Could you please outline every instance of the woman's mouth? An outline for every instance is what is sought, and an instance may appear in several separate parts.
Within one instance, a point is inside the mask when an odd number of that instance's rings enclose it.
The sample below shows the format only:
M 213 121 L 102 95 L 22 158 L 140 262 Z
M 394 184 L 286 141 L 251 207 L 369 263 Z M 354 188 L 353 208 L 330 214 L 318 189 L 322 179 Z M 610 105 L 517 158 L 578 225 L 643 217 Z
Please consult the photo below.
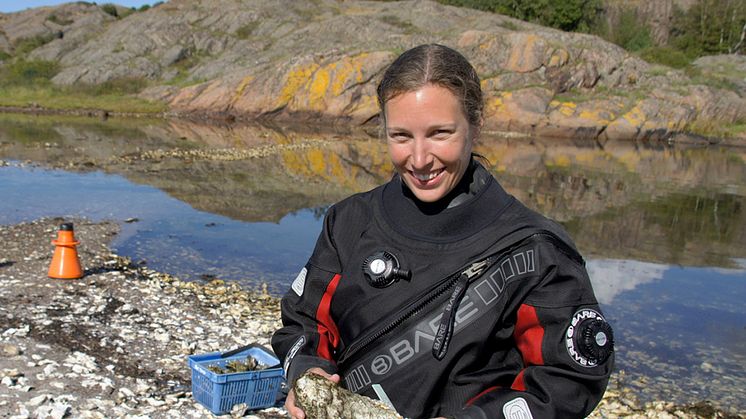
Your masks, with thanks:
M 416 184 L 421 187 L 430 186 L 438 182 L 441 174 L 445 172 L 445 167 L 437 170 L 428 172 L 421 172 L 409 171 L 409 174 L 417 181 Z

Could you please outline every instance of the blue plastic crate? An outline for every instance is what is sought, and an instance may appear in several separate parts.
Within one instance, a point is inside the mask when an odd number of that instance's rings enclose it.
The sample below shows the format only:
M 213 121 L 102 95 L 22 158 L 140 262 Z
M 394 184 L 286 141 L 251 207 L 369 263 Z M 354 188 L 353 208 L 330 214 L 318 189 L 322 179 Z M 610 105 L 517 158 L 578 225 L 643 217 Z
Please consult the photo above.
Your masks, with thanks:
M 278 392 L 283 380 L 283 370 L 279 366 L 279 359 L 267 350 L 260 347 L 251 347 L 242 351 L 223 358 L 221 352 L 216 352 L 189 356 L 188 360 L 192 373 L 192 389 L 193 397 L 214 414 L 219 415 L 229 412 L 235 404 L 246 403 L 249 409 L 258 409 L 273 406 L 276 401 Z M 228 362 L 234 360 L 244 361 L 247 356 L 251 356 L 264 366 L 277 367 L 257 371 L 223 374 L 217 374 L 207 369 L 208 366 L 215 365 L 222 368 Z

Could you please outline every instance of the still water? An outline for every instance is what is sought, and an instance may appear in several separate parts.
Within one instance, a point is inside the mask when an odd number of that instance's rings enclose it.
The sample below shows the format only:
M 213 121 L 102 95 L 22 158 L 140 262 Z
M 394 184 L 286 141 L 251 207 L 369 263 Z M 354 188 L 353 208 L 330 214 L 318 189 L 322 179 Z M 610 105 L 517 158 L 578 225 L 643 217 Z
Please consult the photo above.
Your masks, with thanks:
M 367 190 L 386 181 L 391 174 L 384 143 L 363 132 L 304 132 L 255 126 L 213 127 L 182 122 L 114 121 L 99 123 L 82 119 L 0 116 L 0 224 L 16 223 L 46 216 L 82 217 L 120 221 L 122 229 L 112 245 L 116 252 L 191 281 L 218 278 L 238 281 L 248 288 L 267 282 L 271 293 L 282 294 L 311 253 L 327 206 L 352 193 Z M 663 399 L 684 403 L 710 399 L 730 410 L 746 412 L 746 266 L 746 149 L 618 142 L 609 143 L 491 137 L 486 135 L 476 150 L 489 159 L 492 171 L 507 190 L 531 207 L 563 223 L 584 255 L 601 305 L 615 330 L 617 343 L 617 370 L 624 371 L 624 385 L 637 388 L 642 400 Z

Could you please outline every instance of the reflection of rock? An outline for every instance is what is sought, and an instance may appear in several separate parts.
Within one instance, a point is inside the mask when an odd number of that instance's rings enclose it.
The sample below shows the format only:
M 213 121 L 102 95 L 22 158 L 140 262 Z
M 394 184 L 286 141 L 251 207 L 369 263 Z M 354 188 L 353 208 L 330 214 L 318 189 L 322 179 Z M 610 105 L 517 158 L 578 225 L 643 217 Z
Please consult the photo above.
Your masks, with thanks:
M 615 296 L 623 291 L 631 290 L 639 285 L 662 278 L 664 273 L 669 268 L 664 265 L 628 260 L 592 259 L 587 261 L 587 269 L 596 295 L 598 300 L 601 304 L 610 304 Z
M 223 127 L 176 121 L 165 122 L 111 119 L 105 123 L 79 118 L 47 118 L 0 115 L 0 159 L 37 161 L 54 167 L 84 171 L 97 170 L 120 174 L 134 182 L 154 186 L 198 209 L 245 221 L 277 221 L 299 209 L 323 207 L 356 192 L 368 190 L 388 180 L 392 173 L 385 142 L 358 132 L 299 132 L 286 128 L 233 124 Z M 489 160 L 488 166 L 503 186 L 525 204 L 565 224 L 586 257 L 636 260 L 669 264 L 705 264 L 732 268 L 732 258 L 744 257 L 742 243 L 746 243 L 746 154 L 745 150 L 678 147 L 610 141 L 600 145 L 595 142 L 581 141 L 490 137 L 485 132 L 475 149 Z
M 353 419 L 358 418 L 381 419 L 401 419 L 401 416 L 379 400 L 374 400 L 364 396 L 356 394 L 339 386 L 331 381 L 319 375 L 312 373 L 306 373 L 297 379 L 294 385 L 297 404 L 302 408 L 309 419 Z

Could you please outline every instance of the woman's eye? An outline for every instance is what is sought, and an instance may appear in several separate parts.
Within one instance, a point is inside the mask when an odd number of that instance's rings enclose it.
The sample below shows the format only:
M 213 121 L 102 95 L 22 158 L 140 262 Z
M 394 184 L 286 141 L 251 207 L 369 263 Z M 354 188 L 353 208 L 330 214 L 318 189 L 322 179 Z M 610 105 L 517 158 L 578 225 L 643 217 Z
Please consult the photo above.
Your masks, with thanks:
M 389 133 L 389 138 L 395 141 L 404 141 L 410 137 L 405 133 L 401 132 L 392 132 L 394 133 Z
M 449 136 L 452 132 L 448 130 L 437 130 L 433 132 L 433 137 L 438 138 L 443 138 Z

